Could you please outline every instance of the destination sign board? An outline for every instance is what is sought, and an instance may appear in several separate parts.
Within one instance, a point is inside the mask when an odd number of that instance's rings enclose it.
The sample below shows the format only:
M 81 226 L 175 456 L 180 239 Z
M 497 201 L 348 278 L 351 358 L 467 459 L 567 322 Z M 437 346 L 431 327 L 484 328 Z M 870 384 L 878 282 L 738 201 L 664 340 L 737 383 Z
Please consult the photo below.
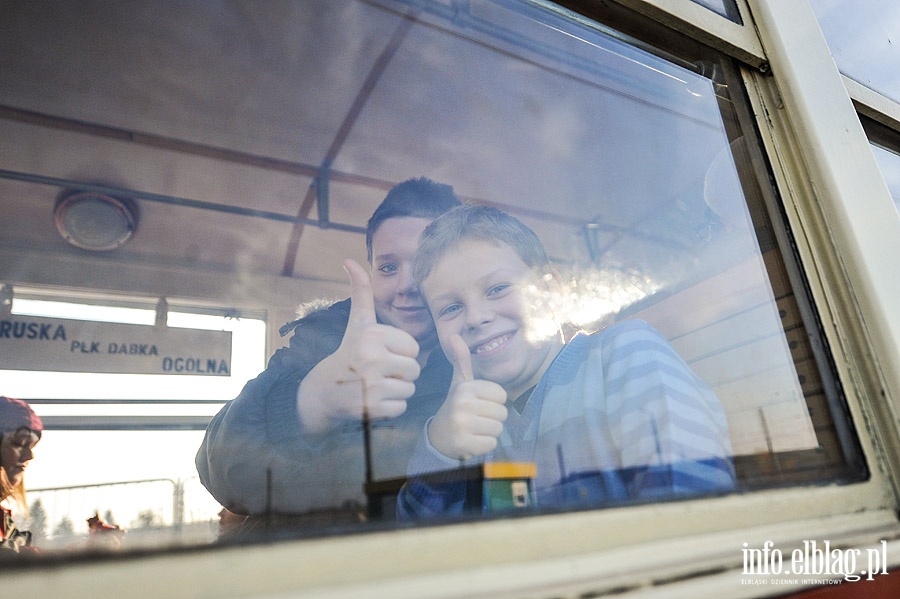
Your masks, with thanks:
M 7 314 L 0 317 L 0 369 L 41 371 L 212 376 L 231 376 L 231 363 L 232 333 L 228 331 L 217 331 L 25 316 Z

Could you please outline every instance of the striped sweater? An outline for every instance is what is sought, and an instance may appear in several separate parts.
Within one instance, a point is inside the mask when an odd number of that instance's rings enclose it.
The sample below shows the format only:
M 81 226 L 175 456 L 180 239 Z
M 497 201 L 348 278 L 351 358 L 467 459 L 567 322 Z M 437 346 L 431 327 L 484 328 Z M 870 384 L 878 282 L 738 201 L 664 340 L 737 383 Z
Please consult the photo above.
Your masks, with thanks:
M 511 408 L 496 450 L 466 463 L 465 467 L 481 461 L 534 462 L 538 473 L 533 481 L 537 509 L 610 506 L 615 504 L 727 492 L 734 488 L 735 480 L 725 413 L 714 393 L 684 362 L 661 335 L 644 321 L 628 320 L 591 335 L 579 334 L 563 348 L 530 396 L 521 413 Z M 445 482 L 461 464 L 437 452 L 423 433 L 409 464 L 409 481 L 400 494 L 397 513 L 402 519 L 458 514 L 466 511 L 464 483 L 444 482 L 433 473 L 446 473 Z

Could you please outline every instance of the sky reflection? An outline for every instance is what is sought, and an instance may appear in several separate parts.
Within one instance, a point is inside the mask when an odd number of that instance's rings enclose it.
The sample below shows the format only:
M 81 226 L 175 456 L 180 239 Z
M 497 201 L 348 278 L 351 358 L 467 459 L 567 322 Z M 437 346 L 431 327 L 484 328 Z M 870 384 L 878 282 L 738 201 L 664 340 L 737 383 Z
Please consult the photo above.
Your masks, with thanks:
M 900 71 L 897 67 L 900 61 L 900 4 L 894 0 L 869 0 L 862 2 L 847 0 L 809 0 L 819 22 L 840 71 L 848 77 L 896 101 L 900 101 Z
M 544 275 L 544 285 L 529 285 L 523 288 L 524 303 L 528 312 L 525 318 L 528 327 L 526 334 L 532 343 L 538 343 L 558 334 L 561 325 L 594 330 L 600 328 L 623 309 L 659 290 L 663 286 L 641 273 L 614 269 L 592 268 L 568 272 L 563 276 Z

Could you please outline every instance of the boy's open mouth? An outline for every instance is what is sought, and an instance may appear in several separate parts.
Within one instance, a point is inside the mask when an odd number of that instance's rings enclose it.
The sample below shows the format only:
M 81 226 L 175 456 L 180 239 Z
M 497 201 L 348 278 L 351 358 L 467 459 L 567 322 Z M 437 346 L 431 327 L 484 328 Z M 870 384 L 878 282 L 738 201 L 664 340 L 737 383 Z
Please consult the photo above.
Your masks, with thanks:
M 510 334 L 503 334 L 475 347 L 472 353 L 477 355 L 493 351 L 499 348 L 509 340 L 511 336 Z

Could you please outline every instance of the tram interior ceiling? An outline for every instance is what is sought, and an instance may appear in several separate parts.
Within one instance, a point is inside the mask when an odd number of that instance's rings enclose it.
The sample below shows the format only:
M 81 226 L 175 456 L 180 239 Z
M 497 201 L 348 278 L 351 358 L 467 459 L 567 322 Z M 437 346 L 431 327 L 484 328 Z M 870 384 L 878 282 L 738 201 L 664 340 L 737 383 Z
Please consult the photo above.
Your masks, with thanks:
M 133 2 L 32 0 L 0 3 L 0 281 L 13 297 L 106 297 L 112 305 L 140 297 L 153 309 L 162 297 L 172 311 L 183 306 L 266 315 L 267 356 L 286 343 L 276 332 L 302 305 L 347 297 L 344 258 L 366 264 L 365 227 L 371 213 L 395 184 L 419 176 L 450 184 L 463 201 L 500 207 L 534 229 L 557 266 L 587 298 L 580 307 L 592 312 L 576 325 L 598 328 L 625 318 L 640 318 L 654 325 L 719 398 L 728 419 L 740 490 L 831 480 L 855 481 L 868 476 L 815 330 L 815 318 L 776 230 L 785 229 L 758 181 L 768 181 L 755 140 L 734 65 L 703 47 L 684 59 L 600 29 L 560 35 L 573 25 L 534 4 L 373 0 L 237 2 Z M 200 431 L 206 421 L 192 416 L 181 424 Z M 79 429 L 59 416 L 54 422 L 62 431 Z M 131 418 L 120 429 L 139 428 Z M 154 420 L 166 429 L 167 414 Z
M 467 61 L 474 68 L 448 73 L 440 91 L 420 84 L 427 66 L 419 60 L 442 29 L 437 17 L 397 4 L 384 9 L 376 3 L 275 3 L 265 11 L 252 11 L 248 5 L 116 7 L 80 1 L 57 7 L 39 2 L 5 8 L 0 121 L 3 127 L 2 205 L 2 246 L 48 264 L 36 272 L 17 260 L 19 273 L 4 267 L 5 279 L 43 278 L 40 283 L 54 285 L 52 264 L 61 256 L 307 280 L 339 297 L 345 288 L 340 262 L 346 256 L 364 259 L 359 238 L 368 216 L 392 184 L 417 175 L 449 182 L 468 201 L 497 204 L 548 229 L 545 241 L 560 258 L 602 258 L 603 245 L 641 239 L 686 253 L 691 243 L 672 238 L 670 221 L 656 209 L 690 181 L 634 181 L 633 185 L 652 186 L 635 195 L 629 215 L 619 210 L 585 214 L 578 200 L 603 194 L 594 181 L 566 182 L 551 153 L 540 153 L 541 165 L 511 159 L 520 144 L 529 142 L 522 125 L 531 121 L 526 89 L 505 88 L 509 102 L 480 115 L 481 92 L 494 84 L 483 46 L 458 34 L 453 61 Z M 53 226 L 54 205 L 64 195 L 81 191 L 129 199 L 140 207 L 141 223 L 127 244 L 104 256 L 87 256 L 68 247 Z M 342 27 L 342 10 L 369 12 L 377 24 L 362 37 Z M 490 158 L 495 176 L 486 177 L 472 163 Z M 580 147 L 549 148 L 557 154 L 576 155 Z M 565 113 L 543 115 L 566 127 Z M 453 148 L 458 160 L 447 161 L 443 148 Z M 481 117 L 494 123 L 487 128 L 477 126 Z M 547 198 L 554 198 L 554 211 L 547 211 Z

